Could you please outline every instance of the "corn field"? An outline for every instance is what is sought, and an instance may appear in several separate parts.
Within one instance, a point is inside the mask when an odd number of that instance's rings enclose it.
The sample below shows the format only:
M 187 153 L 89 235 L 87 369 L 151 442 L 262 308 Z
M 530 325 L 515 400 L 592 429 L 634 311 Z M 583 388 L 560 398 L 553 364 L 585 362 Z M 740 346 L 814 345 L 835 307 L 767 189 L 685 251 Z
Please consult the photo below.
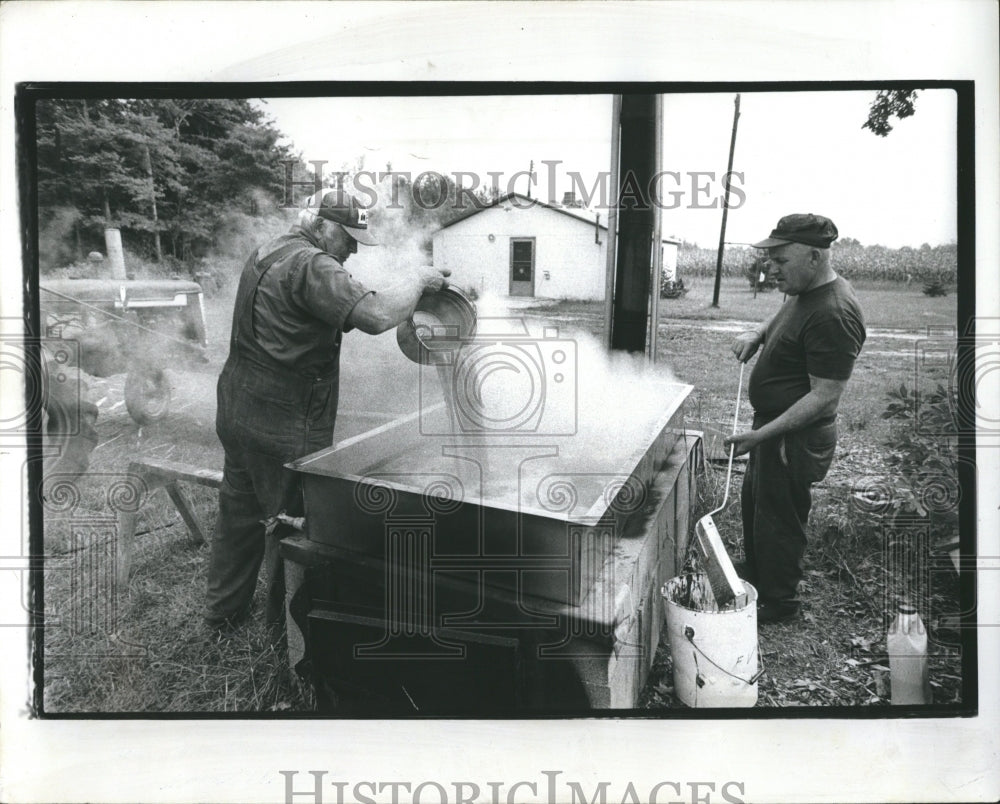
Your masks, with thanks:
M 835 270 L 849 280 L 858 280 L 912 283 L 938 281 L 947 284 L 955 284 L 957 277 L 957 244 L 932 246 L 925 244 L 918 248 L 905 247 L 894 249 L 878 245 L 866 246 L 848 238 L 832 245 L 832 257 Z M 679 277 L 715 277 L 718 250 L 685 244 L 679 249 L 677 273 Z M 722 274 L 727 277 L 751 276 L 754 261 L 763 255 L 761 251 L 745 246 L 727 246 L 724 257 Z

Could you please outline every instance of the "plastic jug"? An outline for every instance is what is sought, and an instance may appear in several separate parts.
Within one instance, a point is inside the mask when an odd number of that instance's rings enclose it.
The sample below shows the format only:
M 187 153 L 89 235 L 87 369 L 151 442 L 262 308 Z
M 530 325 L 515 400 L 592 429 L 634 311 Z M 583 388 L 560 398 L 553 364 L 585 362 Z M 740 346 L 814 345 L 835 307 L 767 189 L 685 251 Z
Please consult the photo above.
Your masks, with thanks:
M 887 635 L 887 646 L 889 658 L 891 690 L 891 704 L 898 705 L 930 704 L 932 699 L 929 681 L 926 629 L 915 607 L 902 601 L 898 606 L 897 615 Z

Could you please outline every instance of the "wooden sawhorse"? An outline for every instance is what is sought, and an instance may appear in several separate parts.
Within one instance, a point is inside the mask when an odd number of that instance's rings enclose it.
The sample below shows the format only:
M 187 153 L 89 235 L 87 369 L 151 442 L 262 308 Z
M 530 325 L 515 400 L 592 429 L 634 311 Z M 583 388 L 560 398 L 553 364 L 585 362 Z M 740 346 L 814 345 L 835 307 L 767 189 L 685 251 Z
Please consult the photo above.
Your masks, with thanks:
M 141 479 L 147 493 L 159 488 L 164 488 L 180 514 L 189 532 L 193 544 L 203 544 L 207 541 L 198 521 L 178 484 L 182 481 L 217 489 L 222 485 L 223 472 L 198 468 L 187 464 L 151 459 L 144 459 L 131 462 L 128 469 L 129 476 Z M 120 589 L 125 589 L 131 572 L 135 548 L 135 533 L 138 509 L 134 511 L 123 511 L 118 514 L 119 559 L 117 569 L 117 581 Z

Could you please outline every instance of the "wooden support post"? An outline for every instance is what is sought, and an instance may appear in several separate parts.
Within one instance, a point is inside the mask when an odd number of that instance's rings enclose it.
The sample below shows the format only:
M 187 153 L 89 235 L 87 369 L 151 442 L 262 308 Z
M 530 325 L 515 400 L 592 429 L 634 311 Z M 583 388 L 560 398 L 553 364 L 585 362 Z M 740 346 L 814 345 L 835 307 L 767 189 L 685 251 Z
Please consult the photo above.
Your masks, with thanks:
M 654 206 L 648 192 L 655 170 L 655 157 L 658 145 L 655 141 L 655 120 L 656 96 L 648 94 L 623 94 L 620 121 L 620 143 L 619 186 L 614 188 L 618 220 L 617 252 L 611 335 L 611 349 L 644 353 L 646 349 L 649 315 L 654 218 Z
M 166 483 L 164 487 L 184 521 L 189 531 L 193 543 L 198 545 L 205 544 L 207 541 L 196 518 L 190 508 L 186 499 L 180 489 L 176 481 Z
M 137 514 L 133 511 L 121 511 L 118 516 L 117 530 L 118 534 L 118 546 L 116 568 L 116 575 L 117 585 L 119 590 L 126 588 L 131 571 L 132 560 L 134 553 L 134 544 Z

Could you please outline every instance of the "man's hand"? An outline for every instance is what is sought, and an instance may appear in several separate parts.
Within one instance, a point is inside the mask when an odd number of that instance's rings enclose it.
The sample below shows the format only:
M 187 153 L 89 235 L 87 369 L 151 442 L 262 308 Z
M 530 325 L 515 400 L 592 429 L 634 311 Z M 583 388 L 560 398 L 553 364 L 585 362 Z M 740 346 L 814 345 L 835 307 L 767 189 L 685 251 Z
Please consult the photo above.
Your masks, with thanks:
M 417 270 L 424 293 L 435 292 L 444 288 L 447 284 L 446 277 L 450 276 L 451 270 L 443 268 L 439 269 L 432 266 L 421 266 Z
M 736 337 L 732 346 L 732 351 L 739 362 L 745 363 L 755 354 L 764 340 L 764 336 L 763 332 L 756 330 L 750 330 L 741 333 Z
M 731 445 L 735 445 L 734 455 L 738 456 L 747 453 L 760 442 L 759 431 L 744 431 L 725 438 L 724 443 L 727 448 Z

